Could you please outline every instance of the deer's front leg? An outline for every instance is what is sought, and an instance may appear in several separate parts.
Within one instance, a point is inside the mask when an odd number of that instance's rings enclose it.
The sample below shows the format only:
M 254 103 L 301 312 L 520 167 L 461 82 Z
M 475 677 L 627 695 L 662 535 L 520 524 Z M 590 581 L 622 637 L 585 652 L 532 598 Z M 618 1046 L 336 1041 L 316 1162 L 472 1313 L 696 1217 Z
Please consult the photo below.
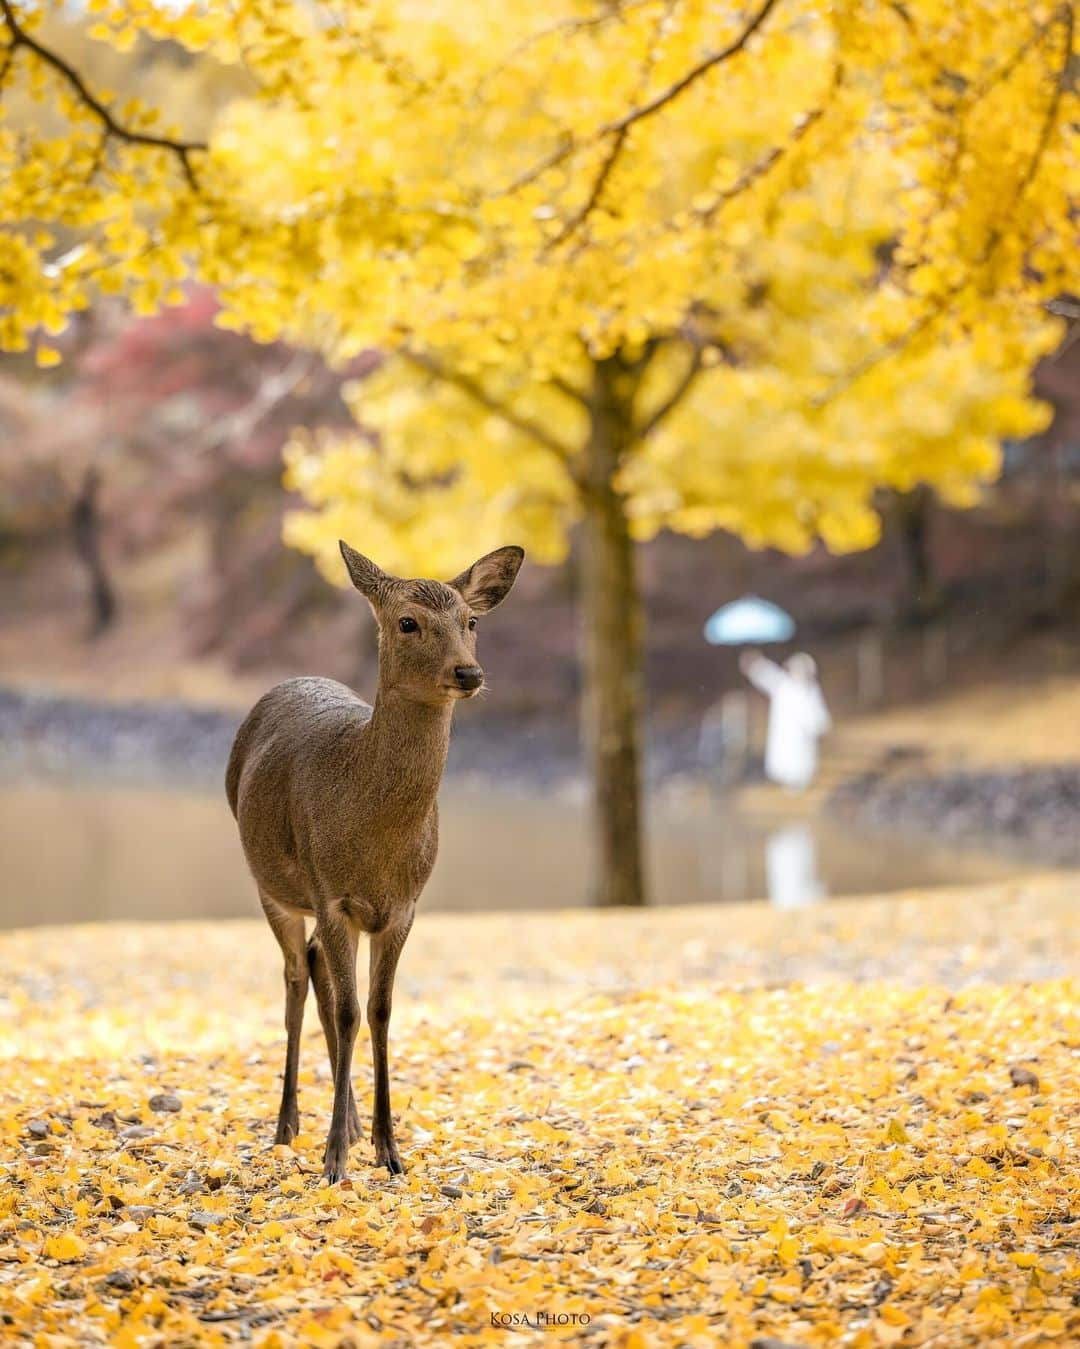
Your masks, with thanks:
M 332 1116 L 324 1157 L 324 1174 L 331 1184 L 340 1182 L 346 1175 L 349 1141 L 349 1115 L 352 1054 L 360 1017 L 360 1010 L 356 992 L 356 960 L 358 929 L 338 906 L 328 906 L 319 916 L 318 926 L 319 943 L 327 964 L 333 991 L 333 1013 L 337 1044 L 336 1061 L 334 1065 L 334 1098 Z
M 370 943 L 368 1015 L 372 1046 L 374 1081 L 374 1102 L 372 1140 L 376 1155 L 376 1165 L 386 1166 L 391 1174 L 402 1174 L 404 1170 L 395 1141 L 390 1101 L 388 1059 L 388 1032 L 392 1006 L 393 985 L 399 957 L 412 925 L 413 909 L 411 905 L 408 913 L 396 924 L 373 936 Z
M 334 991 L 327 963 L 316 937 L 308 945 L 308 954 L 311 982 L 315 990 L 320 1020 L 323 1028 L 328 1054 L 332 1079 L 336 1072 L 337 1056 L 337 1037 L 334 1004 Z M 356 1107 L 354 1088 L 350 1082 L 349 1118 L 349 1147 L 360 1139 L 362 1133 Z

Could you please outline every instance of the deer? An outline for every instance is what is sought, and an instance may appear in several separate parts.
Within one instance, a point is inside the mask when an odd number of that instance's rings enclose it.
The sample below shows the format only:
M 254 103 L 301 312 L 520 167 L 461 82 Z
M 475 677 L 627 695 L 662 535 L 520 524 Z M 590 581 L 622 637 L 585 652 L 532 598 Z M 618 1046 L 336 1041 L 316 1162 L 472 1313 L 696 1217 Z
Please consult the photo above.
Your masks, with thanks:
M 371 1137 L 377 1165 L 396 1175 L 404 1171 L 394 1132 L 389 1083 L 388 1040 L 396 968 L 438 848 L 438 795 L 448 751 L 455 702 L 476 697 L 486 686 L 476 655 L 477 619 L 505 600 L 524 560 L 524 550 L 509 545 L 485 554 L 450 582 L 395 577 L 341 540 L 339 545 L 350 579 L 372 608 L 378 631 L 378 684 L 373 706 L 337 680 L 318 677 L 289 678 L 259 699 L 238 730 L 226 769 L 226 793 L 261 906 L 284 959 L 286 1054 L 275 1144 L 290 1144 L 300 1131 L 297 1088 L 301 1031 L 309 983 L 313 985 L 333 1077 L 333 1104 L 322 1169 L 330 1185 L 345 1179 L 350 1148 L 362 1136 L 352 1083 L 353 1049 L 360 1021 L 356 974 L 359 935 L 369 936 L 368 1018 L 372 1052 L 374 1091 Z M 314 931 L 306 938 L 306 920 L 314 918 Z

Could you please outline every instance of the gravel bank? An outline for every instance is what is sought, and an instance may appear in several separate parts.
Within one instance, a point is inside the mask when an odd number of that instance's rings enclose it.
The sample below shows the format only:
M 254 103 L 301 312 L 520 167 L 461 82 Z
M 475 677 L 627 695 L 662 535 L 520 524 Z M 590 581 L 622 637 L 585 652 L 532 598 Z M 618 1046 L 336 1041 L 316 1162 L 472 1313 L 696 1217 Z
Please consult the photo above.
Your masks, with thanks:
M 101 702 L 0 688 L 0 776 L 11 777 L 22 774 L 138 784 L 172 782 L 178 785 L 219 789 L 231 744 L 243 714 L 177 702 Z M 458 710 L 447 771 L 449 776 L 494 779 L 503 789 L 529 791 L 579 782 L 583 774 L 573 721 L 510 721 L 496 717 L 481 705 Z M 695 768 L 697 731 L 692 724 L 657 727 L 650 740 L 647 756 L 647 778 L 654 784 Z
M 1013 853 L 1034 856 L 1048 865 L 1080 865 L 1080 763 L 1042 767 L 965 772 L 919 777 L 855 779 L 838 789 L 829 808 L 862 827 L 908 832 L 952 843 L 996 847 Z

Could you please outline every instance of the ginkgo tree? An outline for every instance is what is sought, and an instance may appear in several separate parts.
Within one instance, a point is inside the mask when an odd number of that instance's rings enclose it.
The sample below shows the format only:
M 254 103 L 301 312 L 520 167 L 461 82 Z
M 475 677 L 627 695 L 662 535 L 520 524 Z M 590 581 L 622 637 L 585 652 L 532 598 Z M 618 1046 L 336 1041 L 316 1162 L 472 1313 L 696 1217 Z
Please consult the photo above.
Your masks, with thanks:
M 323 6 L 244 0 L 228 8 L 91 0 L 95 35 L 124 48 L 139 35 L 171 39 L 244 71 L 252 90 L 224 105 L 206 142 L 164 129 L 137 103 L 119 109 L 38 36 L 38 4 L 0 0 L 0 74 L 59 107 L 61 129 L 0 128 L 0 215 L 10 247 L 0 270 L 0 343 L 40 343 L 100 290 L 126 294 L 140 310 L 170 302 L 191 273 L 218 288 L 224 321 L 267 339 L 284 334 L 343 360 L 372 345 L 389 353 L 381 371 L 354 393 L 355 412 L 377 435 L 298 436 L 287 455 L 287 480 L 307 502 L 287 523 L 287 539 L 336 568 L 336 538 L 346 537 L 393 569 L 451 575 L 476 547 L 520 541 L 541 561 L 556 561 L 579 534 L 584 723 L 595 784 L 597 901 L 639 904 L 644 896 L 640 818 L 641 627 L 633 543 L 665 527 L 694 535 L 726 528 L 756 547 L 861 549 L 877 538 L 874 490 L 927 485 L 961 503 L 997 471 L 999 440 L 1039 429 L 1046 413 L 1029 395 L 1030 366 L 1059 339 L 1053 299 L 1079 286 L 1075 250 L 1077 67 L 1073 5 L 941 0 L 760 0 L 749 6 L 689 0 L 391 0 Z

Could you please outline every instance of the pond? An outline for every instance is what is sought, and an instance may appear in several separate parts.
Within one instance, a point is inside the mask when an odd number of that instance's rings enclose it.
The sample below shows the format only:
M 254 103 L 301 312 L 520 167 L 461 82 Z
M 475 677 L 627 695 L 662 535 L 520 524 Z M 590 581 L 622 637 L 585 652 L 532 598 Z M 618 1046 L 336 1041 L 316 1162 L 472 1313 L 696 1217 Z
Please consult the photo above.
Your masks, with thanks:
M 158 788 L 23 781 L 0 785 L 0 927 L 92 921 L 256 916 L 260 910 L 223 795 Z M 1021 865 L 1000 857 L 863 832 L 825 818 L 764 818 L 736 814 L 718 798 L 702 794 L 653 801 L 648 814 L 652 895 L 658 905 L 763 899 L 788 908 L 837 896 L 998 879 L 1021 873 Z M 586 903 L 587 841 L 581 796 L 563 792 L 527 797 L 448 782 L 443 789 L 440 857 L 421 904 L 429 910 L 559 909 Z

